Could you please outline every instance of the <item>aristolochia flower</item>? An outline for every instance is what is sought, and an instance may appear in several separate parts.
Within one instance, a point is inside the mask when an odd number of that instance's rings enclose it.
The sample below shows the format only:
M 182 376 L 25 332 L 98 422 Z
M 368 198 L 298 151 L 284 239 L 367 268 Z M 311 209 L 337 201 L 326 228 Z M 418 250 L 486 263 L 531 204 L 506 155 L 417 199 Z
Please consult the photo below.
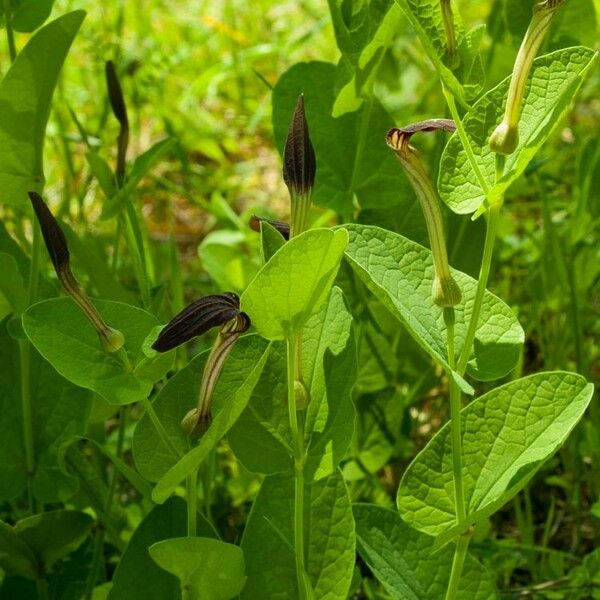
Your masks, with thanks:
M 250 318 L 239 309 L 239 298 L 235 293 L 227 292 L 222 294 L 206 296 L 194 302 L 180 312 L 163 328 L 153 346 L 158 352 L 165 352 L 188 341 L 194 337 L 206 333 L 209 329 L 219 326 L 220 330 L 214 345 L 205 364 L 197 406 L 188 412 L 182 420 L 182 427 L 191 437 L 200 437 L 210 425 L 211 419 L 212 396 L 226 359 L 240 335 L 250 327 Z
M 518 145 L 519 137 L 518 127 L 521 111 L 525 87 L 533 61 L 544 39 L 557 8 L 565 0 L 546 0 L 534 6 L 532 19 L 525 34 L 515 61 L 506 101 L 504 118 L 491 135 L 489 141 L 490 148 L 496 153 L 507 155 L 512 154 Z
M 307 216 L 311 202 L 311 194 L 316 172 L 316 160 L 314 150 L 310 138 L 305 113 L 303 95 L 298 98 L 286 141 L 283 158 L 283 178 L 289 190 L 291 201 L 291 225 L 290 236 L 297 235 L 305 229 Z
M 77 281 L 70 268 L 70 256 L 65 236 L 57 221 L 48 208 L 40 195 L 34 192 L 28 194 L 40 226 L 44 241 L 59 280 L 65 290 L 77 304 L 96 330 L 104 349 L 108 352 L 115 352 L 121 349 L 124 344 L 124 337 L 122 333 L 106 324 L 99 313 Z
M 118 140 L 118 151 L 116 165 L 116 178 L 119 186 L 123 185 L 125 174 L 126 154 L 129 141 L 129 124 L 126 106 L 120 82 L 114 65 L 112 61 L 107 61 L 105 65 L 105 74 L 109 100 L 113 112 L 120 124 L 120 130 Z
M 461 299 L 461 292 L 450 271 L 444 234 L 442 217 L 437 195 L 418 153 L 409 143 L 410 137 L 418 131 L 433 131 L 437 130 L 454 131 L 456 126 L 452 120 L 444 119 L 431 119 L 400 128 L 393 128 L 387 133 L 386 142 L 391 149 L 396 153 L 419 200 L 425 219 L 433 258 L 435 273 L 432 290 L 433 299 L 436 304 L 443 307 L 451 307 L 459 303 Z

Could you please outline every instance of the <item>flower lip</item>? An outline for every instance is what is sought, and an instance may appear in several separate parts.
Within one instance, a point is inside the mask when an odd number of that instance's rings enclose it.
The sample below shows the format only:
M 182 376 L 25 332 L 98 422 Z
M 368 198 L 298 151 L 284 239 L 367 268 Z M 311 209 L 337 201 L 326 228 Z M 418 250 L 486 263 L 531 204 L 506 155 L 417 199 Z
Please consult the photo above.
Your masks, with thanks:
M 419 132 L 444 131 L 453 133 L 456 129 L 455 123 L 452 119 L 435 118 L 413 123 L 403 127 L 398 127 L 390 129 L 386 135 L 386 144 L 395 151 L 400 151 L 404 149 L 405 145 L 415 133 Z
M 47 206 L 41 196 L 35 192 L 28 192 L 28 195 L 39 222 L 43 238 L 55 270 L 59 274 L 69 268 L 70 256 L 65 235 L 58 222 Z
M 290 225 L 287 223 L 282 221 L 274 220 L 262 217 L 256 215 L 252 215 L 250 219 L 249 224 L 250 228 L 254 231 L 259 232 L 261 231 L 261 222 L 266 222 L 274 228 L 281 234 L 284 239 L 289 240 L 290 234 Z
M 221 294 L 206 296 L 190 304 L 171 320 L 161 331 L 152 348 L 160 352 L 166 352 L 188 341 L 194 337 L 204 334 L 213 327 L 224 326 L 223 333 L 228 334 L 245 332 L 251 325 L 249 316 L 239 310 L 240 302 L 239 298 L 235 293 L 226 292 Z
M 283 179 L 292 195 L 307 195 L 313 187 L 316 171 L 316 161 L 314 149 L 311 142 L 305 114 L 304 98 L 301 94 L 297 100 L 294 114 L 289 129 L 283 155 Z

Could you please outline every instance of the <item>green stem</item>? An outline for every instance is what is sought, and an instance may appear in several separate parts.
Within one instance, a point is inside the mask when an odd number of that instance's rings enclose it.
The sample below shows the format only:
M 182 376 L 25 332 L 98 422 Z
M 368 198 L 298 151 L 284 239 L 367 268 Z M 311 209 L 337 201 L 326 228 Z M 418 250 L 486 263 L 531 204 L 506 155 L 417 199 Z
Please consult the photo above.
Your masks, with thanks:
M 4 6 L 5 26 L 10 59 L 11 63 L 15 60 L 17 55 L 13 29 L 12 24 L 12 13 L 10 0 L 4 0 Z
M 36 504 L 33 492 L 33 477 L 36 471 L 32 416 L 31 381 L 31 344 L 26 340 L 19 340 L 19 345 L 21 380 L 21 392 L 23 439 L 26 462 L 28 483 L 27 487 L 29 508 L 32 513 L 36 513 Z M 32 305 L 37 298 L 39 277 L 39 267 L 41 251 L 41 231 L 36 219 L 32 219 L 32 226 L 33 238 L 28 287 L 28 305 Z
M 468 530 L 459 537 L 455 551 L 450 578 L 445 598 L 447 600 L 453 600 L 456 598 L 459 586 L 462 571 L 467 552 L 468 547 L 472 533 L 471 530 Z
M 160 420 L 148 398 L 143 398 L 142 403 L 163 443 L 170 451 L 174 458 L 179 459 L 182 455 L 175 446 L 169 437 L 168 434 Z
M 197 481 L 198 473 L 195 468 L 186 480 L 187 506 L 187 537 L 196 537 L 197 533 Z
M 287 375 L 289 423 L 294 445 L 294 545 L 298 591 L 300 600 L 306 600 L 310 598 L 307 585 L 308 580 L 305 568 L 304 543 L 304 427 L 303 418 L 298 418 L 296 402 L 296 385 L 298 370 L 298 364 L 297 339 L 295 335 L 287 339 Z
M 98 521 L 94 543 L 94 550 L 86 587 L 85 596 L 86 600 L 92 600 L 102 557 L 106 531 L 106 525 Z M 104 519 L 109 522 L 118 480 L 118 469 L 113 465 L 109 483 L 109 487 L 104 510 Z M 119 411 L 119 425 L 116 452 L 116 456 L 119 460 L 122 456 L 125 436 L 127 412 L 126 407 L 122 407 Z
M 21 391 L 22 413 L 23 439 L 25 454 L 27 473 L 27 483 L 28 501 L 31 513 L 36 513 L 35 500 L 33 493 L 33 478 L 35 471 L 35 460 L 33 436 L 32 413 L 30 383 L 30 360 L 31 356 L 30 351 L 30 343 L 26 340 L 19 340 L 20 363 L 21 379 Z
M 36 580 L 36 587 L 38 598 L 38 600 L 49 600 L 48 585 L 45 577 L 38 577 Z
M 451 418 L 451 433 L 454 491 L 455 491 L 455 507 L 457 522 L 459 524 L 464 523 L 466 519 L 466 509 L 464 495 L 464 490 L 462 472 L 462 453 L 461 424 L 460 415 L 462 400 L 462 393 L 450 372 L 449 375 L 449 383 Z M 453 371 L 455 368 L 454 335 L 455 313 L 453 308 L 445 308 L 444 315 L 447 331 L 447 338 L 449 365 Z
M 115 232 L 115 236 L 113 244 L 113 253 L 111 263 L 111 273 L 116 274 L 118 263 L 118 256 L 120 240 L 121 236 L 122 224 L 122 219 L 121 215 L 117 215 L 117 223 Z
M 458 362 L 457 366 L 457 370 L 460 375 L 464 374 L 470 355 L 476 333 L 484 297 L 488 282 L 497 230 L 501 203 L 490 205 L 486 227 L 486 234 L 483 255 L 478 280 L 475 298 L 469 322 L 466 336 Z

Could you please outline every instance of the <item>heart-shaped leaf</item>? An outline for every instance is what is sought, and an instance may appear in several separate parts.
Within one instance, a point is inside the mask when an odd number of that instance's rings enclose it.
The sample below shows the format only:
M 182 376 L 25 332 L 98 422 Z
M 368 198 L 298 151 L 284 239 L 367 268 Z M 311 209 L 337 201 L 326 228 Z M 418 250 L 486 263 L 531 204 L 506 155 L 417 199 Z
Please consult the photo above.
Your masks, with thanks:
M 563 113 L 569 106 L 598 55 L 592 50 L 582 46 L 560 50 L 540 57 L 534 61 L 529 80 L 525 89 L 521 118 L 519 124 L 519 143 L 515 152 L 506 158 L 503 176 L 495 183 L 495 153 L 489 148 L 488 141 L 491 133 L 503 118 L 505 101 L 511 77 L 504 80 L 475 103 L 463 120 L 463 125 L 472 149 L 479 176 L 475 171 L 456 132 L 450 139 L 443 153 L 439 173 L 438 189 L 444 202 L 456 213 L 467 214 L 476 211 L 487 198 L 480 177 L 489 190 L 488 199 L 493 202 L 518 178 L 541 147 L 549 138 L 560 121 Z
M 431 293 L 434 270 L 430 251 L 400 235 L 376 227 L 351 224 L 344 227 L 349 231 L 350 240 L 346 250 L 346 258 L 352 267 L 367 286 L 404 325 L 417 342 L 441 365 L 448 370 L 446 329 L 443 317 L 443 309 L 434 304 Z M 472 376 L 483 381 L 496 379 L 507 374 L 517 362 L 524 339 L 524 332 L 510 308 L 490 292 L 486 290 L 472 354 L 466 371 Z M 462 292 L 462 301 L 455 309 L 455 335 L 456 355 L 460 353 L 464 341 L 476 291 L 477 282 L 465 274 L 452 269 L 453 275 Z
M 305 232 L 286 243 L 259 272 L 241 297 L 241 310 L 248 314 L 258 333 L 269 340 L 283 340 L 297 332 L 306 322 L 311 315 L 318 311 L 326 300 L 336 275 L 348 238 L 344 230 L 333 231 L 328 229 L 314 229 Z
M 112 404 L 130 404 L 148 396 L 153 386 L 170 368 L 173 360 L 173 353 L 155 354 L 152 358 L 146 357 L 143 351 L 144 340 L 159 324 L 156 317 L 139 308 L 122 303 L 100 300 L 92 300 L 107 324 L 122 332 L 125 338 L 125 349 L 133 368 L 139 367 L 136 373 L 127 370 L 117 355 L 107 353 L 102 349 L 97 334 L 81 311 L 70 298 L 55 298 L 32 305 L 23 316 L 23 326 L 28 337 L 39 352 L 64 377 L 77 385 L 95 391 Z
M 188 537 L 163 540 L 152 545 L 148 550 L 154 561 L 162 568 L 178 577 L 182 589 L 189 600 L 229 600 L 239 595 L 246 581 L 243 551 L 237 546 L 214 539 L 198 537 Z
M 432 536 L 443 536 L 440 541 L 450 539 L 471 524 L 488 516 L 497 510 L 525 486 L 542 463 L 560 447 L 583 414 L 592 397 L 593 387 L 580 375 L 560 371 L 541 373 L 513 381 L 491 391 L 472 402 L 461 411 L 461 423 L 464 491 L 468 521 L 457 525 L 454 503 L 454 494 L 450 423 L 446 424 L 430 441 L 411 463 L 404 475 L 399 488 L 397 500 L 401 516 L 406 523 Z

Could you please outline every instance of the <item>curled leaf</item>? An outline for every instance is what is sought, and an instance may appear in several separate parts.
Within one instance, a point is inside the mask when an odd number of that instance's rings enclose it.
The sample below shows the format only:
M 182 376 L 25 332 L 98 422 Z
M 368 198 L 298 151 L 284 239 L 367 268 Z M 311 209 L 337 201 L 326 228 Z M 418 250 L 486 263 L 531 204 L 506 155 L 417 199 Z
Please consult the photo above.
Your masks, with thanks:
M 250 318 L 239 309 L 240 304 L 238 295 L 229 291 L 225 293 L 205 296 L 186 307 L 165 326 L 160 333 L 152 348 L 160 352 L 165 352 L 188 341 L 194 337 L 204 334 L 213 327 L 224 326 L 224 332 L 230 333 L 246 331 L 250 326 Z
M 260 217 L 256 215 L 252 215 L 249 224 L 250 228 L 254 231 L 259 232 L 261 231 L 261 222 L 266 222 L 274 228 L 281 234 L 284 239 L 289 240 L 290 234 L 290 225 L 286 222 Z

